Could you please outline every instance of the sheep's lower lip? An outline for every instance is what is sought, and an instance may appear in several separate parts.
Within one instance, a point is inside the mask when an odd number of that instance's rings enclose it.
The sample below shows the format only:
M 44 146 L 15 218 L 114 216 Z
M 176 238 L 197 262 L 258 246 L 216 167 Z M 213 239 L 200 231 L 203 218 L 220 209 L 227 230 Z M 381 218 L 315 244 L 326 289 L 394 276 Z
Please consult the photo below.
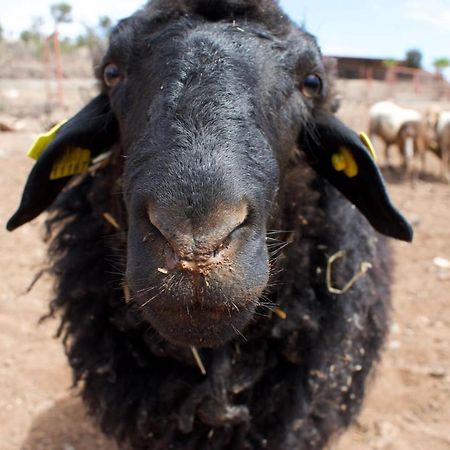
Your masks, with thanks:
M 242 331 L 253 316 L 254 308 L 252 304 L 241 307 L 236 307 L 228 305 L 210 306 L 199 304 L 190 306 L 186 305 L 177 307 L 166 307 L 160 305 L 150 305 L 143 310 L 145 317 L 156 331 L 166 339 L 177 345 L 205 347 L 217 347 L 233 338 Z
M 177 271 L 168 274 L 158 273 L 144 283 L 134 283 L 133 275 L 128 278 L 128 285 L 131 289 L 132 297 L 142 318 L 147 322 L 164 338 L 177 345 L 207 347 L 217 347 L 242 333 L 245 337 L 245 327 L 252 318 L 259 298 L 267 284 L 268 270 L 264 264 L 259 273 L 255 270 L 248 270 L 235 266 L 233 271 L 217 271 L 207 276 Z

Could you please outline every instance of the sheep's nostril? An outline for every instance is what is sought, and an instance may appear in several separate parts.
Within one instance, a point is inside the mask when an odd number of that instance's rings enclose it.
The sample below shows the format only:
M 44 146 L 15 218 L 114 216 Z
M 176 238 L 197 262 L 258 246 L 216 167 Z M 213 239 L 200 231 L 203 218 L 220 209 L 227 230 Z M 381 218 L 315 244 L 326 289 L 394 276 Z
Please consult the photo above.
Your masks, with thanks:
M 188 234 L 181 223 L 174 224 L 164 213 L 159 212 L 149 209 L 149 215 L 150 223 L 153 228 L 155 237 L 164 240 L 168 244 L 165 252 L 166 256 L 171 258 L 173 260 L 178 260 L 183 248 L 187 248 L 190 244 Z
M 232 255 L 233 241 L 238 237 L 238 231 L 248 223 L 248 208 L 246 202 L 240 202 L 236 205 L 221 205 L 202 214 L 192 215 L 184 214 L 181 208 L 148 208 L 148 216 L 152 225 L 157 229 L 161 236 L 167 243 L 169 247 L 166 252 L 167 263 L 172 265 L 175 260 L 187 262 L 189 267 L 196 264 L 206 265 L 218 262 L 225 253 Z

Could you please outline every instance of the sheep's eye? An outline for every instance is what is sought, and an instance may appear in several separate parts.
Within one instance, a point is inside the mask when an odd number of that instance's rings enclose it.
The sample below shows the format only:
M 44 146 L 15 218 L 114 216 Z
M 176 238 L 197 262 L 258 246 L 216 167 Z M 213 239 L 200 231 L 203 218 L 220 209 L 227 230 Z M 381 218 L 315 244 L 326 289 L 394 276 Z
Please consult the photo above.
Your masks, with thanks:
M 123 76 L 119 68 L 116 64 L 108 64 L 104 69 L 103 75 L 105 83 L 108 87 L 112 87 L 116 85 L 118 82 L 122 80 Z
M 309 74 L 304 78 L 301 86 L 301 90 L 304 96 L 310 98 L 318 97 L 322 92 L 323 84 L 321 78 L 316 74 Z

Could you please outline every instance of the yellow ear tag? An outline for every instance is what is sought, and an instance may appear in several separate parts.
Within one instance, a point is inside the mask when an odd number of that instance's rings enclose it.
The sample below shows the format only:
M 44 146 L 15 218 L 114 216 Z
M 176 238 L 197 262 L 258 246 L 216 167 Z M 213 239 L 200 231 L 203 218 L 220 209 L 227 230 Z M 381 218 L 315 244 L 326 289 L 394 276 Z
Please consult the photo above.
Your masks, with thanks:
M 91 160 L 91 153 L 89 149 L 73 147 L 74 148 L 67 148 L 62 155 L 57 158 L 53 165 L 50 175 L 50 180 L 53 180 L 85 172 L 87 171 Z M 58 131 L 67 121 L 66 120 L 55 125 L 52 129 L 45 133 L 40 134 L 26 154 L 33 159 L 37 160 L 42 154 L 47 147 L 54 139 Z
M 358 174 L 358 167 L 356 162 L 352 154 L 348 148 L 344 147 L 340 147 L 339 152 L 332 155 L 331 161 L 333 166 L 336 171 L 343 171 L 347 177 L 351 178 L 354 177 Z
M 377 159 L 376 152 L 372 143 L 369 137 L 364 132 L 360 132 L 359 135 L 360 139 L 363 144 L 367 149 L 371 155 L 375 162 Z
M 85 172 L 87 172 L 91 161 L 91 153 L 89 149 L 77 148 L 67 148 L 62 155 L 54 162 L 50 175 L 50 180 L 61 178 Z
M 36 160 L 40 157 L 44 150 L 54 139 L 57 132 L 68 120 L 64 120 L 56 125 L 47 132 L 39 135 L 34 142 L 27 152 L 27 156 L 31 157 L 31 158 Z

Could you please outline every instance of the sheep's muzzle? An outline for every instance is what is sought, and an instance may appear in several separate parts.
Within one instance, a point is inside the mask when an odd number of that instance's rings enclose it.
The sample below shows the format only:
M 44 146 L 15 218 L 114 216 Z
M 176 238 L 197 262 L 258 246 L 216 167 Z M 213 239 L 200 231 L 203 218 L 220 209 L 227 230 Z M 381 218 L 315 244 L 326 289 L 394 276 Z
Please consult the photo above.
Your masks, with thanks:
M 154 231 L 135 242 L 131 239 L 128 258 L 127 280 L 142 317 L 165 338 L 174 343 L 187 346 L 210 347 L 218 346 L 239 334 L 245 334 L 244 328 L 253 316 L 261 295 L 268 282 L 268 257 L 264 234 L 245 224 L 246 207 L 236 208 L 234 215 L 227 211 L 226 220 L 221 222 L 208 219 L 195 228 L 188 220 L 178 221 L 176 225 L 153 214 L 149 214 Z

